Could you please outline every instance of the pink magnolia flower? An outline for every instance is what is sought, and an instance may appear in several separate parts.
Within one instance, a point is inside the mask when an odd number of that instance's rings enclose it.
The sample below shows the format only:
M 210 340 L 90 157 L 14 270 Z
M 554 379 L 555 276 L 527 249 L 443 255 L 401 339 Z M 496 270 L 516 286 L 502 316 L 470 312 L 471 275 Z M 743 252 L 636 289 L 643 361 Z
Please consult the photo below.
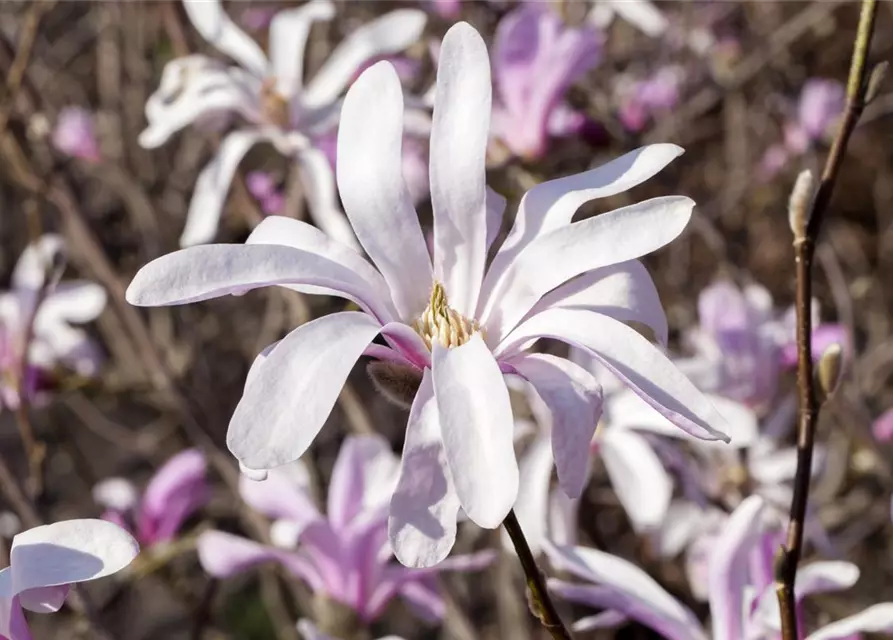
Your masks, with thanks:
M 149 482 L 141 496 L 135 486 L 127 479 L 118 477 L 105 479 L 93 488 L 94 501 L 107 508 L 101 518 L 117 524 L 134 535 L 144 545 L 148 546 L 172 541 L 186 520 L 207 502 L 210 494 L 206 479 L 207 464 L 203 454 L 194 448 L 177 453 L 159 469 Z
M 535 186 L 522 199 L 512 230 L 488 266 L 487 252 L 500 225 L 505 202 L 485 187 L 485 159 L 489 133 L 491 84 L 486 47 L 476 30 L 460 22 L 445 36 L 437 77 L 429 167 L 434 223 L 433 260 L 401 174 L 403 109 L 400 82 L 387 61 L 368 69 L 347 93 L 339 126 L 337 180 L 347 215 L 371 262 L 299 221 L 269 216 L 244 244 L 193 247 L 163 257 L 143 267 L 127 290 L 128 301 L 143 306 L 182 304 L 278 284 L 307 292 L 341 295 L 357 304 L 362 311 L 335 313 L 302 325 L 256 358 L 228 431 L 228 446 L 246 469 L 263 471 L 294 461 L 304 453 L 323 426 L 352 367 L 363 354 L 385 363 L 404 389 L 416 390 L 409 415 L 400 476 L 390 504 L 390 536 L 398 560 L 410 566 L 429 566 L 442 560 L 454 544 L 459 507 L 479 526 L 496 529 L 516 502 L 519 471 L 513 448 L 514 423 L 503 373 L 516 373 L 530 382 L 554 412 L 552 446 L 561 487 L 572 498 L 580 494 L 602 389 L 590 373 L 565 359 L 529 352 L 539 338 L 555 338 L 584 349 L 682 429 L 705 439 L 722 439 L 721 416 L 659 349 L 624 322 L 633 320 L 658 329 L 667 322 L 652 294 L 654 285 L 637 258 L 667 244 L 681 233 L 691 216 L 693 201 L 677 196 L 657 198 L 574 223 L 576 208 L 590 200 L 623 192 L 651 177 L 682 152 L 675 145 L 657 144 L 634 151 L 602 167 Z
M 651 120 L 660 115 L 670 112 L 679 102 L 684 73 L 679 66 L 663 66 L 648 78 L 635 80 L 624 77 L 618 85 L 617 90 L 619 105 L 618 117 L 625 128 L 633 132 L 638 132 L 644 129 Z
M 80 107 L 66 107 L 60 111 L 52 135 L 52 144 L 61 152 L 67 155 L 92 162 L 97 162 L 102 158 L 94 126 L 93 115 L 90 111 Z
M 583 114 L 575 111 L 564 102 L 564 96 L 570 86 L 598 64 L 602 49 L 602 36 L 592 28 L 570 28 L 565 26 L 559 16 L 546 5 L 524 4 L 503 18 L 498 24 L 494 38 L 493 71 L 497 99 L 493 105 L 492 132 L 513 154 L 530 159 L 541 157 L 546 151 L 551 136 L 561 137 L 580 133 L 589 126 L 589 119 Z
M 446 611 L 432 570 L 408 569 L 392 562 L 393 553 L 388 544 L 388 502 L 399 473 L 399 462 L 384 439 L 376 436 L 346 438 L 338 455 L 331 479 L 325 516 L 318 511 L 310 495 L 306 471 L 300 462 L 271 471 L 266 480 L 258 482 L 243 476 L 240 485 L 242 497 L 250 506 L 274 519 L 271 533 L 276 547 L 268 547 L 247 539 L 219 531 L 204 532 L 198 540 L 199 559 L 207 572 L 216 577 L 226 578 L 264 561 L 276 561 L 308 584 L 316 594 L 322 594 L 353 609 L 361 620 L 368 623 L 377 619 L 393 597 L 400 595 L 428 619 L 439 620 Z M 449 570 L 470 571 L 486 566 L 493 558 L 491 551 L 454 557 L 437 566 L 436 571 Z
M 219 0 L 184 0 L 184 7 L 193 25 L 207 41 L 241 65 L 229 66 L 199 54 L 176 59 L 166 65 L 157 91 L 150 97 L 145 107 L 148 126 L 139 139 L 141 146 L 152 149 L 164 143 L 172 134 L 190 124 L 237 114 L 246 125 L 226 135 L 216 156 L 200 174 L 193 195 L 180 245 L 187 246 L 211 241 L 216 232 L 229 185 L 242 157 L 257 143 L 268 141 L 282 154 L 293 158 L 300 164 L 311 217 L 328 235 L 354 247 L 357 243 L 337 203 L 331 168 L 313 141 L 337 124 L 341 93 L 359 68 L 370 59 L 399 52 L 417 40 L 425 25 L 425 13 L 407 9 L 394 10 L 356 29 L 335 50 L 311 80 L 305 83 L 303 61 L 306 43 L 313 23 L 334 18 L 336 6 L 328 0 L 314 0 L 294 9 L 281 10 L 269 24 L 269 56 L 227 16 Z
M 0 401 L 0 407 L 15 408 L 19 405 L 19 375 L 25 375 L 24 391 L 39 401 L 42 392 L 52 389 L 56 375 L 55 370 L 60 367 L 82 376 L 96 376 L 101 360 L 99 349 L 83 330 L 75 327 L 71 323 L 86 323 L 98 317 L 106 305 L 106 291 L 97 284 L 79 280 L 56 283 L 64 261 L 65 248 L 61 237 L 48 233 L 25 249 L 18 261 L 11 278 L 11 290 L 0 293 Z M 19 372 L 23 350 L 28 347 L 28 361 L 25 372 Z M 31 333 L 29 345 L 23 344 L 29 337 L 29 324 Z M 38 307 L 42 289 L 46 290 Z
M 49 613 L 57 611 L 62 607 L 72 584 L 101 578 L 117 572 L 129 565 L 139 552 L 138 544 L 128 533 L 112 523 L 91 519 L 64 521 L 37 527 L 18 534 L 13 538 L 10 553 L 10 566 L 0 570 L 0 640 L 32 640 L 24 612 Z
M 246 185 L 248 190 L 254 198 L 258 200 L 262 210 L 266 214 L 274 214 L 281 213 L 284 206 L 284 195 L 270 174 L 262 171 L 253 171 L 246 175 Z
M 544 548 L 555 569 L 566 571 L 591 584 L 578 584 L 556 579 L 549 579 L 550 590 L 567 600 L 604 609 L 602 613 L 578 620 L 573 627 L 578 631 L 616 627 L 632 619 L 671 640 L 739 640 L 746 638 L 757 640 L 775 640 L 780 637 L 779 618 L 772 568 L 777 546 L 778 523 L 764 513 L 766 508 L 761 498 L 753 496 L 741 503 L 722 528 L 709 560 L 708 581 L 711 624 L 709 629 L 703 627 L 693 612 L 667 592 L 645 572 L 624 559 L 591 548 L 548 545 Z M 830 624 L 806 636 L 804 640 L 852 640 L 864 633 L 893 632 L 893 603 L 883 603 L 869 608 L 855 615 Z M 850 588 L 858 579 L 859 569 L 850 563 L 834 561 L 808 564 L 799 569 L 796 590 L 798 606 L 808 595 Z

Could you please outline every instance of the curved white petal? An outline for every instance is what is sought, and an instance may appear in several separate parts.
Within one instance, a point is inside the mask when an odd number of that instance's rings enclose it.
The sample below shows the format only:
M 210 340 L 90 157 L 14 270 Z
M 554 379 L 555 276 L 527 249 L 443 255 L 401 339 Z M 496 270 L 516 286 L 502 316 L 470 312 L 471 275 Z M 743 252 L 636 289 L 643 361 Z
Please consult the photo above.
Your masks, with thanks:
M 327 516 L 333 530 L 347 532 L 356 519 L 366 512 L 375 512 L 387 504 L 393 492 L 399 469 L 398 460 L 391 449 L 390 443 L 382 436 L 375 434 L 360 436 L 349 436 L 342 444 L 334 465 L 328 489 L 327 504 Z
M 291 97 L 303 86 L 303 60 L 308 36 L 313 22 L 318 21 L 331 20 L 335 15 L 335 6 L 328 0 L 313 0 L 299 7 L 278 12 L 272 19 L 269 29 L 269 45 L 271 69 L 276 79 L 278 91 L 284 96 Z
M 318 108 L 333 102 L 349 83 L 363 64 L 376 58 L 400 52 L 418 40 L 424 28 L 427 18 L 424 12 L 412 9 L 400 9 L 388 13 L 363 25 L 347 36 L 328 58 L 321 68 L 307 84 L 301 98 L 303 104 L 311 108 Z
M 382 329 L 378 322 L 366 314 L 355 312 L 343 312 L 319 318 L 299 327 L 286 336 L 269 355 L 247 385 L 231 419 L 227 436 L 227 447 L 249 469 L 270 469 L 298 459 L 306 450 L 324 424 L 352 368 L 367 346 Z
M 246 475 L 239 475 L 239 494 L 243 501 L 253 509 L 271 518 L 291 522 L 298 531 L 320 518 L 320 514 L 312 500 L 310 492 L 310 481 L 306 465 L 299 460 L 292 463 L 270 470 L 266 478 L 262 480 L 255 480 Z
M 221 52 L 228 55 L 257 77 L 264 77 L 268 69 L 268 63 L 265 54 L 254 40 L 240 29 L 229 17 L 224 10 L 220 0 L 183 0 L 184 9 L 193 25 L 203 38 Z
M 444 285 L 452 307 L 466 317 L 474 317 L 485 268 L 487 229 L 486 153 L 488 142 L 492 92 L 489 59 L 486 46 L 479 33 L 467 23 L 458 23 L 451 28 L 444 37 L 439 60 L 430 147 L 430 187 L 434 218 L 434 275 Z
M 513 443 L 513 419 L 508 392 L 498 365 L 480 335 L 476 333 L 466 344 L 448 350 L 435 343 L 432 357 L 433 384 L 436 397 L 445 453 L 460 502 L 468 517 L 481 527 L 494 529 L 501 524 L 517 498 L 519 478 Z
M 687 197 L 671 196 L 653 199 L 609 212 L 563 227 L 535 239 L 517 257 L 506 270 L 499 288 L 494 291 L 488 305 L 489 312 L 481 318 L 492 344 L 497 344 L 530 310 L 549 291 L 586 272 L 635 259 L 663 247 L 681 234 L 690 219 L 694 202 Z
M 868 608 L 857 614 L 830 624 L 807 636 L 806 640 L 849 640 L 860 633 L 881 633 L 888 634 L 893 632 L 893 603 L 881 603 Z
M 69 322 L 80 323 L 90 322 L 100 316 L 106 305 L 107 297 L 105 289 L 96 283 L 85 281 L 66 281 L 57 285 L 41 304 L 35 319 L 35 331 L 39 331 L 44 327 L 50 329 L 56 324 Z
M 337 181 L 343 204 L 358 239 L 389 284 L 394 302 L 403 319 L 412 319 L 426 308 L 432 284 L 430 261 L 416 213 L 402 176 L 401 160 L 403 103 L 401 85 L 392 65 L 381 61 L 365 71 L 349 90 L 344 102 L 338 136 Z
M 332 239 L 356 250 L 361 249 L 347 218 L 338 203 L 334 172 L 329 161 L 320 150 L 310 147 L 297 152 L 296 158 L 301 167 L 301 176 L 309 209 L 310 216 L 315 225 Z
M 35 291 L 42 287 L 49 273 L 53 271 L 53 266 L 65 259 L 66 249 L 63 238 L 56 234 L 44 234 L 36 241 L 27 246 L 19 258 L 14 269 L 11 280 L 12 288 L 18 290 Z
M 552 536 L 552 532 L 547 530 L 550 522 L 549 505 L 550 491 L 553 463 L 550 439 L 547 434 L 539 437 L 529 444 L 519 460 L 519 470 L 520 480 L 517 499 L 513 508 L 524 535 L 532 552 L 538 555 L 545 539 Z M 514 547 L 507 534 L 503 529 L 503 542 L 506 549 L 513 551 Z
M 432 567 L 445 559 L 454 545 L 459 501 L 454 489 L 443 447 L 439 418 L 430 369 L 425 369 L 421 385 L 413 403 L 408 421 L 398 483 L 391 500 L 388 533 L 396 558 L 407 567 Z

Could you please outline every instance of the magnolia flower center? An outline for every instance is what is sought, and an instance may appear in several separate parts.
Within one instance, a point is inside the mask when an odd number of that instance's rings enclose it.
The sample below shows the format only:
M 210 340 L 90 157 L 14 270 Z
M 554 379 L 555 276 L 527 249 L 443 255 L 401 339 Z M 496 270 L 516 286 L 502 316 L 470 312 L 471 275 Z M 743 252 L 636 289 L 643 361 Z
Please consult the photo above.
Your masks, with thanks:
M 260 94 L 260 105 L 262 116 L 267 122 L 280 128 L 285 129 L 290 125 L 289 100 L 276 89 L 276 78 L 266 78 L 262 84 Z
M 435 341 L 440 343 L 443 347 L 450 348 L 463 345 L 480 329 L 476 321 L 464 317 L 450 307 L 443 287 L 439 282 L 435 282 L 431 295 L 429 305 L 415 323 L 415 329 L 425 342 L 426 346 L 430 349 Z

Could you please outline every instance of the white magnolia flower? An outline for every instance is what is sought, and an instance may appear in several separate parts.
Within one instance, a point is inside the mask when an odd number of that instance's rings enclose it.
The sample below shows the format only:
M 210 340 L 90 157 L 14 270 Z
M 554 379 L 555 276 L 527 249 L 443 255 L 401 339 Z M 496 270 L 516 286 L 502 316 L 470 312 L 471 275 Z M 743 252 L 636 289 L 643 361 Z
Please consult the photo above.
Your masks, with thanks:
M 271 285 L 346 297 L 360 307 L 360 312 L 334 313 L 301 326 L 257 357 L 230 425 L 227 444 L 246 470 L 267 470 L 300 458 L 323 426 L 352 367 L 363 354 L 384 362 L 415 393 L 409 416 L 398 484 L 390 504 L 390 536 L 398 560 L 410 566 L 429 566 L 442 560 L 454 544 L 459 507 L 479 526 L 497 528 L 515 503 L 520 478 L 513 447 L 514 424 L 504 373 L 518 374 L 532 384 L 553 413 L 552 450 L 561 487 L 571 498 L 581 494 L 602 388 L 589 372 L 568 360 L 528 351 L 541 338 L 555 338 L 584 349 L 682 429 L 707 440 L 726 438 L 714 427 L 724 420 L 660 350 L 624 322 L 638 321 L 665 337 L 666 322 L 649 275 L 636 259 L 673 241 L 688 224 L 694 203 L 683 196 L 657 198 L 573 223 L 577 207 L 590 200 L 620 193 L 650 178 L 682 152 L 674 145 L 653 145 L 630 153 L 602 167 L 535 186 L 523 198 L 512 230 L 488 266 L 486 255 L 500 225 L 505 202 L 485 187 L 485 162 L 491 107 L 491 84 L 488 52 L 478 32 L 461 22 L 447 32 L 439 62 L 430 148 L 430 180 L 434 219 L 433 257 L 430 253 L 402 175 L 403 99 L 398 77 L 389 62 L 378 63 L 362 74 L 345 97 L 339 130 L 337 180 L 347 216 L 370 261 L 300 221 L 272 216 L 261 223 L 244 245 L 212 245 L 188 248 L 153 261 L 139 272 L 126 293 L 131 303 L 144 306 L 183 304 Z
M 387 13 L 352 32 L 332 53 L 312 79 L 304 83 L 304 51 L 313 22 L 333 19 L 336 7 L 328 0 L 314 0 L 294 9 L 281 10 L 272 20 L 269 32 L 269 56 L 227 16 L 219 0 L 184 0 L 183 5 L 193 25 L 207 41 L 241 65 L 229 66 L 200 54 L 172 60 L 164 69 L 158 90 L 149 98 L 145 108 L 148 126 L 138 140 L 143 147 L 156 148 L 189 123 L 215 121 L 238 115 L 245 124 L 225 136 L 215 157 L 199 176 L 189 208 L 186 227 L 181 237 L 181 247 L 213 240 L 231 179 L 246 152 L 258 142 L 268 141 L 281 153 L 299 161 L 311 217 L 329 236 L 356 247 L 356 241 L 338 205 L 331 168 L 323 152 L 314 145 L 316 139 L 337 125 L 341 93 L 362 67 L 376 58 L 401 51 L 417 40 L 425 26 L 425 13 L 407 8 Z

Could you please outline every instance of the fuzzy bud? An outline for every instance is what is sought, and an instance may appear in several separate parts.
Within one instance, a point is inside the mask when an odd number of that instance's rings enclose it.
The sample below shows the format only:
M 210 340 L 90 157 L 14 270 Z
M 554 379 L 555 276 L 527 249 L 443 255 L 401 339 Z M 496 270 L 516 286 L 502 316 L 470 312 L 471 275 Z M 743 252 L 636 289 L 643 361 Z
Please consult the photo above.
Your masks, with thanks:
M 376 388 L 380 392 L 390 401 L 400 407 L 406 409 L 410 408 L 421 383 L 422 379 L 422 371 L 414 366 L 388 361 L 375 361 L 367 364 L 367 371 Z
M 804 240 L 815 194 L 814 185 L 814 179 L 811 171 L 805 170 L 798 175 L 791 193 L 789 203 L 789 223 L 794 236 L 795 242 Z
M 839 384 L 843 363 L 843 353 L 841 345 L 837 343 L 832 343 L 825 350 L 819 359 L 817 369 L 817 375 L 818 389 L 821 395 L 821 400 L 824 402 L 835 392 Z

